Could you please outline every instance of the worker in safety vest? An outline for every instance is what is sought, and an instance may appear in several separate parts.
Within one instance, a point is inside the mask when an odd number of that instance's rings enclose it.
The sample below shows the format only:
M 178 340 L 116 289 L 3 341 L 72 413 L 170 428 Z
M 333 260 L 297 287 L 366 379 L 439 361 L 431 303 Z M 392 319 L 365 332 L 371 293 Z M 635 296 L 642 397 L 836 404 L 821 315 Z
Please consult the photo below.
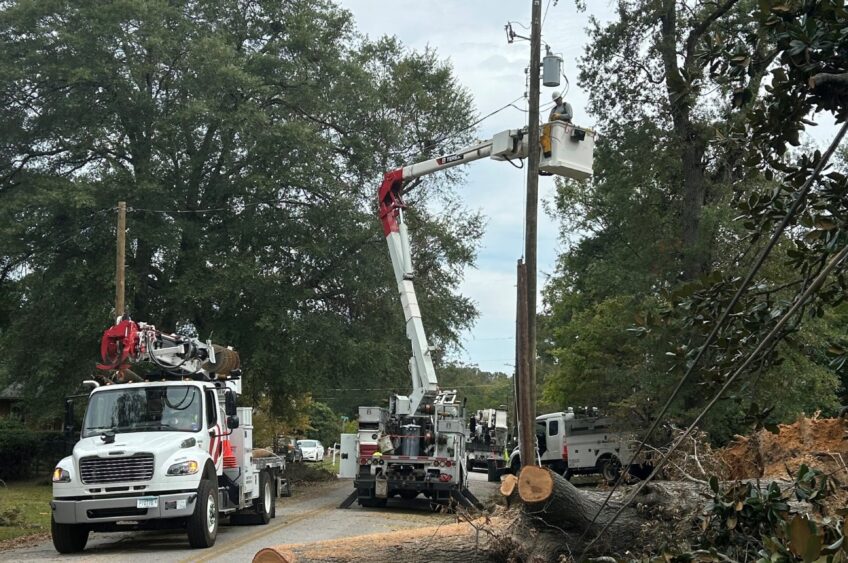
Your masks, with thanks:
M 563 100 L 560 92 L 555 90 L 552 94 L 552 99 L 555 103 L 555 105 L 550 112 L 549 121 L 562 121 L 571 123 L 573 117 L 573 113 L 571 105 Z

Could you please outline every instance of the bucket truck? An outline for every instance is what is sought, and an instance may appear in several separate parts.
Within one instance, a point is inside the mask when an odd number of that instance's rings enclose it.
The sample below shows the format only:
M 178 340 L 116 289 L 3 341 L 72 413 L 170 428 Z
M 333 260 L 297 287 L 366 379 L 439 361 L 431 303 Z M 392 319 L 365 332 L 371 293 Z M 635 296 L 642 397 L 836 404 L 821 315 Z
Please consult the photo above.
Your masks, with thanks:
M 235 396 L 241 392 L 241 374 L 238 355 L 234 350 L 190 337 L 164 333 L 149 324 L 124 318 L 104 333 L 101 340 L 102 378 L 86 382 L 95 388 L 90 392 L 79 441 L 75 444 L 72 455 L 60 460 L 52 474 L 51 529 L 54 546 L 61 554 L 84 551 L 90 531 L 116 531 L 124 529 L 185 528 L 191 547 L 206 548 L 215 544 L 220 516 L 257 524 L 267 524 L 275 515 L 275 497 L 288 491 L 288 483 L 283 479 L 284 459 L 252 447 L 252 408 L 237 408 Z M 130 364 L 146 363 L 154 368 L 143 377 L 131 371 Z M 73 420 L 73 402 L 68 403 L 67 420 Z
M 387 499 L 396 495 L 409 500 L 422 494 L 434 502 L 455 502 L 468 506 L 480 506 L 467 487 L 466 445 L 469 438 L 464 407 L 455 390 L 444 390 L 439 387 L 413 283 L 414 274 L 407 227 L 403 219 L 404 202 L 402 196 L 411 181 L 439 171 L 485 158 L 503 161 L 520 160 L 528 155 L 527 128 L 502 131 L 491 139 L 456 152 L 386 172 L 378 193 L 378 211 L 387 243 L 406 323 L 406 334 L 413 350 L 409 365 L 413 391 L 408 396 L 392 395 L 388 407 L 359 407 L 358 433 L 342 435 L 340 477 L 353 478 L 354 490 L 339 506 L 345 509 L 357 500 L 361 506 L 385 506 Z M 554 122 L 544 125 L 540 146 L 533 149 L 541 152 L 540 171 L 583 180 L 591 175 L 595 132 L 568 123 Z

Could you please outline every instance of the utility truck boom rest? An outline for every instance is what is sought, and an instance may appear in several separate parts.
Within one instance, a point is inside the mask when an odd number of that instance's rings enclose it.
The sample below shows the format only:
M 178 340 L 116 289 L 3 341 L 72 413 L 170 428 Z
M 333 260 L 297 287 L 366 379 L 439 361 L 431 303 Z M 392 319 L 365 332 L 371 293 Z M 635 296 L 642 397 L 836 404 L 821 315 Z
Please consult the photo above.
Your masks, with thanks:
M 403 219 L 403 194 L 408 182 L 433 173 L 488 157 L 496 160 L 509 161 L 525 158 L 529 152 L 525 129 L 501 131 L 491 139 L 453 153 L 386 172 L 378 193 L 378 211 L 387 243 L 406 323 L 406 333 L 412 348 L 409 370 L 412 381 L 412 391 L 409 396 L 392 395 L 388 409 L 377 407 L 359 407 L 359 433 L 342 436 L 342 463 L 340 476 L 354 479 L 354 491 L 340 506 L 345 508 L 355 501 L 364 506 L 383 506 L 390 497 L 413 498 L 422 494 L 437 502 L 455 501 L 468 506 L 480 504 L 467 489 L 466 444 L 468 440 L 464 403 L 459 400 L 455 390 L 443 390 L 439 387 L 413 283 L 414 274 L 407 227 Z M 542 146 L 531 149 L 542 152 L 540 171 L 582 179 L 591 175 L 594 132 L 567 123 L 554 122 L 544 125 Z

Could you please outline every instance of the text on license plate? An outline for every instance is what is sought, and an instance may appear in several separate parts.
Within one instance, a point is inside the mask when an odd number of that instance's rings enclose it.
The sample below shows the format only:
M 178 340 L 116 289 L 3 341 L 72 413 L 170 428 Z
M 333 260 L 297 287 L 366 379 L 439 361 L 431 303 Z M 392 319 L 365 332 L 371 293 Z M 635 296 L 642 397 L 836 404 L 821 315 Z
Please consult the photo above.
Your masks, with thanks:
M 137 499 L 137 509 L 148 508 L 158 508 L 158 497 L 142 497 Z

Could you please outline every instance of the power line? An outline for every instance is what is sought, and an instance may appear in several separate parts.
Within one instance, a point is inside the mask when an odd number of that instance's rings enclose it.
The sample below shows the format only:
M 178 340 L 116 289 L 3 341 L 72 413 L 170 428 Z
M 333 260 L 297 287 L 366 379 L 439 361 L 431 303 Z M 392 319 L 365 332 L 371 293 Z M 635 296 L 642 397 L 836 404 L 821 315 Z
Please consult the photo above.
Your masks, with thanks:
M 808 179 L 799 191 L 783 219 L 776 229 L 767 245 L 763 249 L 719 319 L 700 348 L 694 360 L 689 366 L 655 419 L 644 438 L 639 444 L 633 458 L 634 459 L 641 453 L 645 444 L 658 426 L 660 421 L 664 416 L 701 359 L 707 348 L 712 342 L 739 300 L 773 248 L 777 243 L 811 188 L 813 183 L 829 160 L 841 142 L 848 128 L 847 121 L 837 134 Z M 580 538 L 582 540 L 590 528 L 596 521 L 601 512 L 608 504 L 613 494 L 623 481 L 624 471 L 617 479 L 609 493 Z M 612 520 L 608 522 L 601 533 L 605 531 L 627 504 L 626 502 Z

